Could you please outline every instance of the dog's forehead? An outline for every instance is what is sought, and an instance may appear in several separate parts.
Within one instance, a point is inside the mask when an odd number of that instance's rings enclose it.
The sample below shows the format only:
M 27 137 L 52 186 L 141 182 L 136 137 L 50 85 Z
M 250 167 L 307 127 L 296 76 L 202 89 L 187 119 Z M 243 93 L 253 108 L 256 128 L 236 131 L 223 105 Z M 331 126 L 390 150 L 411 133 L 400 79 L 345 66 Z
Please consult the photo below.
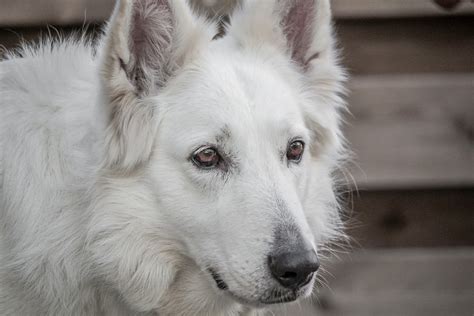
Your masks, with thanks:
M 298 77 L 290 73 L 281 62 L 246 52 L 218 49 L 209 52 L 196 59 L 183 73 L 180 78 L 175 90 L 172 94 L 178 97 L 183 101 L 172 106 L 185 107 L 187 113 L 212 113 L 224 117 L 228 116 L 245 120 L 249 118 L 272 118 L 277 121 L 296 119 L 301 116 L 301 109 L 299 105 L 302 101 L 302 97 L 298 83 Z

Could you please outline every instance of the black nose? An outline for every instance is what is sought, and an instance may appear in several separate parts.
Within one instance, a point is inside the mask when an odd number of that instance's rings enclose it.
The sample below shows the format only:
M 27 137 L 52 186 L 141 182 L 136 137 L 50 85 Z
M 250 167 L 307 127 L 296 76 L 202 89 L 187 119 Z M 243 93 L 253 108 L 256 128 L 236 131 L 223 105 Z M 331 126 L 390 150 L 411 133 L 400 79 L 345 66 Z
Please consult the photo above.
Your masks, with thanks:
M 314 250 L 306 251 L 284 252 L 273 256 L 269 256 L 268 261 L 270 270 L 275 279 L 284 287 L 293 289 L 297 289 L 305 285 L 310 282 L 314 274 L 318 269 L 320 265 L 318 258 Z

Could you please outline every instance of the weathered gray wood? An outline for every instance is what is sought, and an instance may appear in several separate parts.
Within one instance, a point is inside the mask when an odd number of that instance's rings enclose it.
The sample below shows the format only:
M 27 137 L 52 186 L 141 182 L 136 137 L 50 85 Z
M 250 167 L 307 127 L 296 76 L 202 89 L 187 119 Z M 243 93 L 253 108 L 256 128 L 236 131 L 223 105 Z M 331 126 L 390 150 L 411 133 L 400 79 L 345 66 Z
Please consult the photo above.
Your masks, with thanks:
M 86 22 L 95 22 L 104 20 L 111 14 L 115 0 L 38 0 L 34 1 L 26 0 L 0 0 L 0 25 L 5 26 L 26 26 L 52 24 L 57 25 L 67 25 L 82 24 Z
M 38 0 L 34 1 L 28 0 L 0 0 L 0 25 L 19 26 L 51 24 L 62 25 L 81 24 L 85 21 L 90 22 L 103 21 L 109 16 L 115 0 Z M 463 0 L 462 4 L 453 11 L 442 10 L 430 0 L 386 0 L 382 1 L 376 0 L 333 0 L 333 10 L 336 17 L 348 18 L 387 17 L 428 16 L 474 14 L 474 5 L 468 0 Z M 238 0 L 221 0 L 217 1 L 201 0 L 193 0 L 192 2 L 202 5 L 204 3 L 211 7 L 213 11 L 224 12 Z
M 474 13 L 474 6 L 470 0 L 462 0 L 460 4 L 451 11 L 446 11 L 436 4 L 431 0 L 372 0 L 333 0 L 332 2 L 333 10 L 338 18 L 373 18 L 402 17 L 436 16 L 439 15 L 449 15 L 470 14 Z
M 341 54 L 343 58 L 343 63 L 351 73 L 356 75 L 377 74 L 433 73 L 444 72 L 474 72 L 474 38 L 473 34 L 474 22 L 473 17 L 446 17 L 442 18 L 383 19 L 364 19 L 336 20 L 336 29 L 342 49 Z
M 403 190 L 381 191 L 363 191 L 353 194 L 353 201 L 348 201 L 347 208 L 352 209 L 347 225 L 347 231 L 355 240 L 354 245 L 365 248 L 382 247 L 447 247 L 474 246 L 474 188 L 468 189 L 417 190 L 413 191 Z
M 425 249 L 360 251 L 344 257 L 344 261 L 326 264 L 328 269 L 333 276 L 328 278 L 330 289 L 321 289 L 319 297 L 320 306 L 315 313 L 319 315 L 385 315 L 405 315 L 430 316 L 463 315 L 470 316 L 474 311 L 474 248 L 441 248 L 432 250 Z
M 449 316 L 472 316 L 474 309 L 474 248 L 431 250 L 426 249 L 361 251 L 345 256 L 342 261 L 328 262 L 323 263 L 329 272 L 324 273 L 329 286 L 319 288 L 316 296 L 307 301 L 277 310 L 273 315 L 278 316 L 308 316 L 312 315 L 327 316 Z
M 352 172 L 360 188 L 387 188 L 469 186 L 474 185 L 474 145 L 473 141 L 474 119 L 474 75 L 470 74 L 444 75 L 414 75 L 354 77 L 351 81 L 349 103 L 353 116 L 348 118 L 347 136 L 357 156 L 358 167 L 352 168 Z

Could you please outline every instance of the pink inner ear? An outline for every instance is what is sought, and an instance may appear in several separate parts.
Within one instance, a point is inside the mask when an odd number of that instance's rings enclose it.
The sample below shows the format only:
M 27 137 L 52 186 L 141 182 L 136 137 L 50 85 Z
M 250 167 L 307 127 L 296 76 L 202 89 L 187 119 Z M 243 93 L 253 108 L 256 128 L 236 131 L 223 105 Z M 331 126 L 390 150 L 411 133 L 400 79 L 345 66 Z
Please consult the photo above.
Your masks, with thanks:
M 154 80 L 158 79 L 161 74 L 166 73 L 167 59 L 171 45 L 172 38 L 172 30 L 174 23 L 169 4 L 167 0 L 134 0 L 129 43 L 131 58 L 131 65 L 128 65 L 128 71 L 130 79 L 137 87 L 139 91 L 147 88 L 147 84 L 150 84 L 150 75 L 158 75 Z M 159 79 L 157 84 L 160 84 Z
M 288 44 L 291 50 L 291 55 L 292 59 L 304 67 L 306 64 L 305 58 L 312 43 L 313 35 L 313 19 L 315 15 L 315 0 L 290 0 L 291 4 L 290 5 L 291 7 L 287 15 L 283 17 L 282 24 L 284 33 L 287 39 Z

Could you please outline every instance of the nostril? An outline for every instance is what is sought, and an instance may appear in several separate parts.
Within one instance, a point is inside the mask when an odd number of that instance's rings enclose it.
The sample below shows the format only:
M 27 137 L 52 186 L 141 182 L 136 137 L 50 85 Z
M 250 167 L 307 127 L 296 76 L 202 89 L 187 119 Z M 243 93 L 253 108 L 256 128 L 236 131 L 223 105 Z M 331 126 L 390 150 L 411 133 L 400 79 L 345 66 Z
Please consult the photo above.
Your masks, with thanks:
M 297 273 L 293 272 L 286 272 L 281 276 L 279 277 L 281 278 L 288 279 L 295 278 L 297 277 Z

